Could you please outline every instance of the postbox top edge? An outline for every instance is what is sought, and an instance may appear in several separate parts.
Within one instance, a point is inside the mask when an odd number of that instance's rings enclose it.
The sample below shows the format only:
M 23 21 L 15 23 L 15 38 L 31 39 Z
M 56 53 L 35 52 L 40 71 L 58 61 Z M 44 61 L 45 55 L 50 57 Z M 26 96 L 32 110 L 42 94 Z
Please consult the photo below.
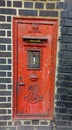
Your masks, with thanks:
M 34 37 L 30 36 L 32 37 L 28 36 L 24 36 L 21 38 L 26 39 L 36 39 L 47 40 L 49 38 L 47 37 L 36 37 L 32 36 Z
M 39 17 L 41 18 L 37 17 L 39 18 L 33 17 L 15 17 L 14 15 L 13 20 L 14 21 L 18 21 L 16 22 L 21 21 L 19 22 L 23 21 L 21 22 L 26 21 L 33 21 L 34 20 L 39 21 L 43 21 L 48 22 L 46 21 L 51 22 L 56 22 L 57 24 L 58 20 L 58 19 L 45 18 L 43 18 Z

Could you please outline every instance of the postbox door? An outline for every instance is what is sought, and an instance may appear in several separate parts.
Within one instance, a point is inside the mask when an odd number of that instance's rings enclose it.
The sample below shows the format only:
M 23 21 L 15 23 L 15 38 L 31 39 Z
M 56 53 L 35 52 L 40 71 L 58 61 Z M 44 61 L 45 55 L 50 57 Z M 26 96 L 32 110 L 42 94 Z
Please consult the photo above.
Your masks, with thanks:
M 50 118 L 52 117 L 53 109 L 53 100 L 54 82 L 54 76 L 55 64 L 53 63 L 55 59 L 55 58 L 52 57 L 56 55 L 55 54 L 53 51 L 54 45 L 53 39 L 54 33 L 54 27 L 50 22 L 49 24 L 44 21 L 43 22 L 34 20 L 30 20 L 30 22 L 26 21 L 24 23 L 19 22 L 17 25 L 17 58 L 16 62 L 17 66 L 17 76 L 16 95 L 16 115 L 21 118 L 23 117 L 28 118 Z

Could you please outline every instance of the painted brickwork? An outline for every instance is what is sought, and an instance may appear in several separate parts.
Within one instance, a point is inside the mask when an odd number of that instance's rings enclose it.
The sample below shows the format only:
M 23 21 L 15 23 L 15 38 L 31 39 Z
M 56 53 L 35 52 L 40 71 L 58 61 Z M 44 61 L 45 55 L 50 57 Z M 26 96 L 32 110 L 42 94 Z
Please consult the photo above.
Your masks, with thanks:
M 72 6 L 72 2 L 68 4 L 68 1 L 62 2 L 62 0 L 34 0 L 30 1 L 22 0 L 0 0 L 0 130 L 54 130 L 71 130 L 72 128 L 72 57 L 72 35 L 72 10 L 71 12 Z M 59 26 L 63 26 L 61 28 L 61 37 L 57 38 L 59 39 L 58 44 L 58 48 L 60 48 L 58 53 L 58 57 L 57 62 L 58 60 L 57 75 L 57 80 L 55 88 L 56 89 L 55 100 L 55 117 L 53 121 L 43 120 L 18 120 L 14 121 L 12 118 L 12 90 L 13 86 L 12 81 L 12 56 L 13 52 L 12 43 L 12 20 L 13 16 L 24 17 L 35 17 L 52 18 L 52 19 L 56 18 L 60 21 L 62 19 Z M 62 11 L 61 14 L 61 18 L 60 17 L 60 11 Z

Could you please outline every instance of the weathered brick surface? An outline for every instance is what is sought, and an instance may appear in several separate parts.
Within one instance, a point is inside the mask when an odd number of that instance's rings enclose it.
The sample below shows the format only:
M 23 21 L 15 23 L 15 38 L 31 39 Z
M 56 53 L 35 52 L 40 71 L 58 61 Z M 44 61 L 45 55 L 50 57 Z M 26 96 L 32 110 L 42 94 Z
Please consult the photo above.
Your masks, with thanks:
M 35 125 L 39 125 L 39 120 L 32 120 L 32 124 Z
M 7 126 L 7 122 L 6 121 L 4 122 L 0 122 L 0 127 Z
M 71 103 L 72 99 L 72 86 L 71 88 L 72 80 L 72 68 L 71 70 L 72 66 L 72 37 L 71 39 L 72 31 L 72 13 L 71 6 L 72 2 L 67 1 L 65 2 L 69 2 L 65 4 L 67 4 L 67 9 L 62 11 L 61 12 L 61 17 L 62 19 L 60 24 L 61 26 L 61 31 L 60 46 L 59 44 L 60 50 L 58 56 L 59 58 L 57 71 L 58 71 L 56 86 L 57 84 L 57 93 L 55 99 L 56 97 L 56 107 L 55 112 L 56 110 L 56 116 L 55 116 L 57 124 L 57 130 L 66 130 L 64 129 L 71 130 L 72 128 L 72 101 Z
M 5 36 L 5 31 L 0 31 L 0 36 Z
M 59 58 L 67 58 L 72 59 L 71 56 L 72 58 L 72 52 L 68 52 L 64 51 L 66 52 L 61 51 L 60 53 L 59 51 Z
M 19 10 L 19 15 L 28 16 L 37 16 L 37 10 Z
M 4 8 L 0 8 L 0 14 L 4 14 L 11 15 L 16 15 L 16 9 L 13 9 L 9 8 L 11 9 Z
M 11 36 L 11 31 L 7 31 L 7 36 L 11 37 L 9 36 Z
M 5 21 L 5 16 L 0 16 L 0 21 Z
M 24 120 L 24 125 L 30 125 L 31 123 L 31 121 L 30 120 L 26 120 L 25 122 Z
M 10 120 L 11 118 L 11 116 L 0 116 L 0 120 Z
M 18 130 L 34 130 L 34 127 L 32 126 L 20 126 L 19 125 Z
M 46 9 L 55 9 L 55 3 L 47 3 L 46 5 Z
M 0 2 L 0 6 L 5 6 L 5 1 L 1 0 Z
M 48 122 L 46 121 L 42 121 L 41 120 L 40 125 L 46 125 L 44 126 L 48 125 Z
M 8 123 L 8 126 L 12 126 L 12 122 L 10 120 Z
M 11 16 L 7 16 L 7 22 L 11 22 Z
M 11 57 L 11 53 L 9 52 L 0 52 L 0 56 L 3 57 Z M 3 43 L 7 43 L 7 41 L 8 40 L 10 39 L 7 39 L 6 38 L 6 42 Z
M 72 73 L 71 66 L 59 66 L 58 68 L 58 72 L 61 73 Z
M 39 15 L 45 17 L 49 17 L 47 16 L 54 17 L 58 17 L 58 11 L 45 11 L 41 10 Z
M 6 72 L 0 72 L 0 76 L 2 77 L 6 77 Z
M 3 23 L 5 24 L 1 23 L 0 24 L 0 29 L 11 29 L 11 24 L 7 24 Z
M 51 127 L 47 126 L 36 126 L 36 128 L 35 126 L 36 130 L 51 130 Z
M 71 53 L 72 49 L 72 44 L 60 44 L 60 50 L 63 51 L 70 51 Z
M 6 59 L 0 59 L 0 64 L 6 64 Z M 4 48 L 0 49 L 3 50 L 3 49 Z
M 6 110 L 0 109 L 0 114 L 6 114 Z
M 0 130 L 16 130 L 16 127 L 7 127 L 5 128 L 4 126 L 4 129 L 1 125 Z
M 0 78 L 0 83 L 11 83 L 11 79 L 9 78 Z
M 14 7 L 20 7 L 18 8 L 22 7 L 22 2 L 20 1 L 14 1 L 13 4 Z
M 61 87 L 68 87 L 68 88 L 71 88 L 72 82 L 69 82 L 69 81 L 58 81 L 56 83 L 56 85 Z M 60 67 L 58 68 L 59 69 L 58 71 L 60 72 L 62 72 L 62 70 L 60 70 L 61 69 Z M 67 72 L 69 73 L 69 71 L 65 71 L 65 74 Z M 65 67 L 65 69 L 69 69 L 69 68 Z M 64 69 L 64 67 L 61 68 Z M 71 71 L 70 73 L 72 73 Z M 64 71 L 63 71 L 64 72 Z
M 6 89 L 6 84 L 1 84 L 0 82 L 0 87 L 1 91 L 4 89 Z
M 67 3 L 61 2 L 57 2 L 56 8 L 59 9 L 66 9 L 67 5 Z
M 8 97 L 8 102 L 11 102 L 11 97 Z M 10 89 L 10 88 L 9 87 L 9 89 Z
M 42 9 L 44 8 L 44 4 L 42 3 L 35 3 L 35 8 Z
M 12 60 L 10 59 L 8 59 L 8 64 L 11 64 L 12 62 Z
M 6 95 L 4 96 L 11 95 L 11 92 L 9 91 L 2 91 L 1 90 L 0 95 L 2 96 Z
M 24 7 L 27 8 L 33 8 L 33 2 L 24 2 Z
M 68 2 L 67 7 L 67 9 L 71 10 L 72 8 L 72 1 L 70 0 L 70 2 L 66 1 Z
M 11 7 L 12 3 L 12 2 L 8 0 L 7 2 L 7 6 L 10 7 Z
M 0 70 L 11 70 L 11 66 L 9 65 L 0 65 Z M 5 63 L 4 59 L 2 60 L 1 58 L 2 64 L 4 62 Z

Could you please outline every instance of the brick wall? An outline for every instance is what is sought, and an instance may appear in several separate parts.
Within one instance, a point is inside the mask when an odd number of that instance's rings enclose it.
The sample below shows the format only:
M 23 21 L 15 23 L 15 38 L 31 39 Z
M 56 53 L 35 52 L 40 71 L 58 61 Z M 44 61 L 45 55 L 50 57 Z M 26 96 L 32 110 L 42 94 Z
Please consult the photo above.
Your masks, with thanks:
M 69 12 L 69 9 L 72 9 L 72 5 L 70 2 L 70 4 L 66 3 L 69 1 L 61 2 L 64 0 L 26 0 L 0 0 L 0 130 L 51 130 L 55 129 L 60 130 L 65 130 L 63 129 L 71 130 L 72 124 L 72 98 L 72 74 L 71 76 L 72 71 L 71 67 L 72 63 L 71 59 L 72 53 L 71 54 L 72 48 L 72 44 L 71 46 L 72 39 L 71 34 L 72 36 L 72 19 L 71 21 L 72 15 L 71 17 L 72 11 L 70 10 Z M 55 92 L 55 117 L 53 121 L 45 120 L 13 120 L 12 117 L 12 90 L 13 86 L 12 81 L 13 80 L 12 73 L 12 65 L 13 67 L 12 60 L 12 53 L 13 55 L 12 48 L 12 19 L 14 16 L 23 17 L 40 17 L 47 18 L 58 19 L 59 21 L 59 27 L 62 26 L 61 29 L 61 37 L 57 38 L 59 39 L 57 43 L 58 43 L 58 47 L 57 70 L 56 76 L 57 80 L 55 87 L 56 91 Z M 60 11 L 61 13 L 61 18 L 60 17 Z M 60 21 L 62 18 L 61 22 Z
M 57 84 L 57 89 L 56 100 L 57 98 L 56 105 L 56 119 L 55 117 L 57 124 L 57 129 L 61 130 L 68 129 L 66 130 L 71 130 L 72 128 L 72 2 L 70 2 L 66 0 L 67 4 L 67 8 L 65 10 L 61 11 L 61 23 L 60 21 L 61 29 L 61 36 L 59 40 L 60 42 L 59 46 L 60 48 L 59 47 L 58 60 L 58 65 L 57 70 L 58 72 L 57 77 L 57 81 L 56 86 Z

